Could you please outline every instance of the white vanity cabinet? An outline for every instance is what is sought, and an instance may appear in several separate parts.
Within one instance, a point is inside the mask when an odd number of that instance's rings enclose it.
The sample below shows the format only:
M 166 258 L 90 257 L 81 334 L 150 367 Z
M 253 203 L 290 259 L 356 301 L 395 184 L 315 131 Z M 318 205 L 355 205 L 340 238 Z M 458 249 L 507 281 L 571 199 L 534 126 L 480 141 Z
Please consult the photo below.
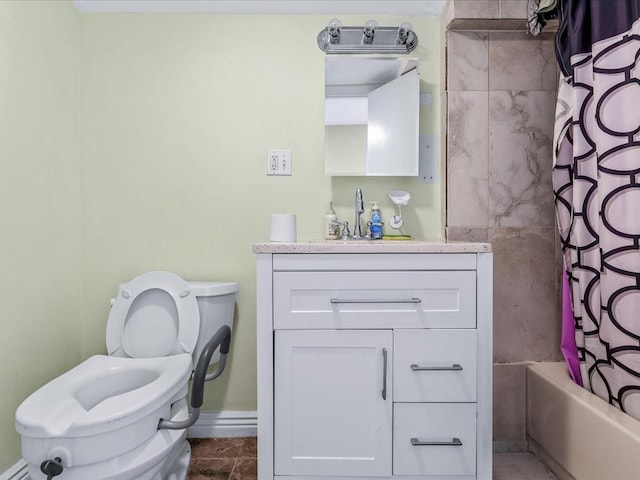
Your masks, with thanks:
M 456 480 L 491 480 L 492 423 L 492 256 L 488 244 L 394 244 L 373 242 L 376 244 L 255 244 L 258 261 L 257 321 L 258 371 L 258 478 L 262 480 L 397 479 Z

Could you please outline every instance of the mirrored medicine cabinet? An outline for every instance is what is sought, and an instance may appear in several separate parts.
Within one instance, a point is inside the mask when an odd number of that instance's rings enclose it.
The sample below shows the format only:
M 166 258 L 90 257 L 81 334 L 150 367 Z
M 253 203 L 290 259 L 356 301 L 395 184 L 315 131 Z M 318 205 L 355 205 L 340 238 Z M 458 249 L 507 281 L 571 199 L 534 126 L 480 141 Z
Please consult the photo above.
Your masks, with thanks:
M 418 176 L 419 137 L 419 85 L 418 58 L 408 57 L 326 56 L 325 61 L 325 174 L 329 176 Z

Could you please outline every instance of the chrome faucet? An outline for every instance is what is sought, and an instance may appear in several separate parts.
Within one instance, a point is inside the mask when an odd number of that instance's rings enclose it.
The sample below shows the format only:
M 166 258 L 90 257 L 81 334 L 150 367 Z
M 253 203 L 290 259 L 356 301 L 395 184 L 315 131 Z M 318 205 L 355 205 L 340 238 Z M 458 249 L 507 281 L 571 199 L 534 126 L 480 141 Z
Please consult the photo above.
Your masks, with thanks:
M 355 195 L 355 220 L 354 231 L 352 239 L 357 240 L 364 238 L 361 231 L 361 214 L 364 213 L 364 204 L 362 194 L 362 190 L 357 187 Z

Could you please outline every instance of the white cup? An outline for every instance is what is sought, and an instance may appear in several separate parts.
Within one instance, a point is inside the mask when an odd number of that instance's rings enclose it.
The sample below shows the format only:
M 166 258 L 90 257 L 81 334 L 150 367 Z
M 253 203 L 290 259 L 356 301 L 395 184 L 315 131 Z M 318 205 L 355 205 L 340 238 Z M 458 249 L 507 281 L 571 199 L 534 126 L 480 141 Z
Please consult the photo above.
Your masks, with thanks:
M 290 242 L 288 243 L 296 242 L 296 214 L 271 214 L 270 239 L 271 242 Z

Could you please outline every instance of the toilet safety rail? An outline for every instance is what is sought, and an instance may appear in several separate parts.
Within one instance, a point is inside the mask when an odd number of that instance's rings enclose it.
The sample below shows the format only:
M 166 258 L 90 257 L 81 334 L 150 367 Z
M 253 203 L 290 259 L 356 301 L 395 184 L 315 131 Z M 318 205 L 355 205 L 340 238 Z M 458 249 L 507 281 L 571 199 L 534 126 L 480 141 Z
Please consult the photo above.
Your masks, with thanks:
M 226 363 L 226 357 L 230 348 L 231 331 L 230 327 L 225 325 L 220 328 L 206 345 L 201 353 L 196 366 L 193 378 L 191 392 L 191 404 L 192 410 L 188 419 L 181 421 L 173 421 L 161 419 L 159 425 L 159 429 L 182 429 L 190 427 L 197 421 L 204 398 L 204 383 L 214 379 L 221 375 L 224 370 Z M 217 369 L 214 373 L 207 374 L 212 355 L 220 346 L 220 358 Z

